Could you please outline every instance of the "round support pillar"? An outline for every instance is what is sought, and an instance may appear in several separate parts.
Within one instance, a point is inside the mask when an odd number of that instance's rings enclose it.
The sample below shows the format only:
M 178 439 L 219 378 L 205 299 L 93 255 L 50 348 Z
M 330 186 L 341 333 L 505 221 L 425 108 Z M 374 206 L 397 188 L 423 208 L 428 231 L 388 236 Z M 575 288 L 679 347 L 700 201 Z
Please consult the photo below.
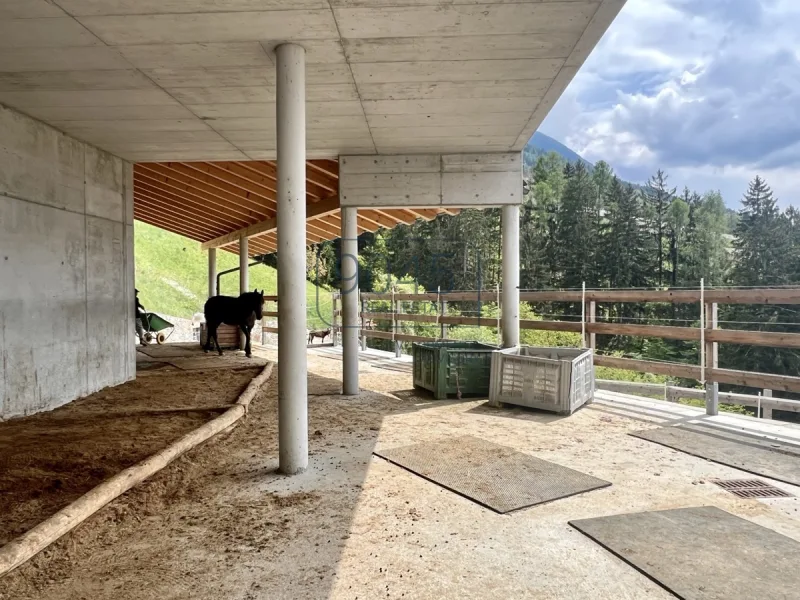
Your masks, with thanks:
M 519 205 L 503 205 L 502 210 L 502 303 L 501 322 L 503 346 L 508 348 L 520 345 L 519 292 L 520 281 L 519 266 Z
M 358 357 L 359 347 L 359 314 L 358 260 L 357 233 L 357 209 L 352 207 L 342 207 L 341 212 L 342 231 L 341 236 L 341 268 L 342 328 L 343 362 L 342 382 L 344 395 L 357 395 L 359 391 L 359 361 Z
M 247 292 L 249 287 L 249 243 L 247 237 L 242 236 L 239 240 L 239 290 L 240 294 Z M 240 331 L 239 336 L 239 347 L 241 350 L 245 350 L 246 340 L 244 333 Z
M 210 248 L 208 251 L 208 296 L 209 298 L 217 295 L 216 279 L 217 275 L 217 261 L 216 248 Z
M 249 287 L 249 245 L 248 238 L 244 237 L 240 237 L 239 244 L 239 288 L 240 294 L 247 292 Z
M 307 336 L 306 259 L 306 145 L 305 92 L 305 49 L 297 44 L 282 44 L 276 48 L 277 182 L 278 304 L 279 466 L 282 473 L 293 474 L 304 471 L 308 464 L 307 365 L 306 344 Z

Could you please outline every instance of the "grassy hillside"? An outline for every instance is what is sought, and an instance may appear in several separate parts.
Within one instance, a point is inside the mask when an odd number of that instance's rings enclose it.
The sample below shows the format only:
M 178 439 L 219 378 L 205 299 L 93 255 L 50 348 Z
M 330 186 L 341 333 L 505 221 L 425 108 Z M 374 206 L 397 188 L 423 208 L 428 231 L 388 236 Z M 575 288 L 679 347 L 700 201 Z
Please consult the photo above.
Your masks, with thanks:
M 202 312 L 207 295 L 207 253 L 201 250 L 197 242 L 137 221 L 135 225 L 135 244 L 136 284 L 142 304 L 151 311 L 190 319 L 195 312 Z M 322 327 L 330 320 L 331 308 L 330 291 L 319 289 L 319 311 L 317 307 L 317 287 L 308 282 L 306 288 L 309 311 L 308 316 L 310 329 Z M 266 295 L 275 295 L 277 291 L 277 272 L 274 268 L 260 265 L 249 268 L 250 289 L 264 289 Z M 220 293 L 227 295 L 239 295 L 238 271 L 222 276 Z M 217 251 L 218 272 L 238 266 L 238 256 L 224 251 Z M 274 305 L 268 306 L 266 310 L 274 310 Z

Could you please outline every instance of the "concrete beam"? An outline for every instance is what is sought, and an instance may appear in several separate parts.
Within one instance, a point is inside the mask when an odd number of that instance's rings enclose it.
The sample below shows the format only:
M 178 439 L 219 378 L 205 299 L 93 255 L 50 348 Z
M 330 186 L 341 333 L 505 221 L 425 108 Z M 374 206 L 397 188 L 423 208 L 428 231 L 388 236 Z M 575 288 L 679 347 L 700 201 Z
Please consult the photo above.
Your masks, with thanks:
M 522 162 L 520 152 L 500 153 L 404 155 L 384 156 L 340 156 L 340 193 L 342 206 L 371 207 L 469 207 L 499 205 L 519 205 L 522 201 Z

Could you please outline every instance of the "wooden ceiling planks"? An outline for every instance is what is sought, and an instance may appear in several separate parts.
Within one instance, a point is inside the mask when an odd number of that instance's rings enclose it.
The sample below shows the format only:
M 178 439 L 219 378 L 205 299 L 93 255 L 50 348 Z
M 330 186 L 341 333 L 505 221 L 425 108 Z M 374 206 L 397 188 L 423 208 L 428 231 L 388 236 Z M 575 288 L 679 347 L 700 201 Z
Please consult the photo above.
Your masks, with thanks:
M 138 163 L 134 165 L 134 218 L 205 244 L 217 239 L 275 218 L 277 206 L 277 164 L 273 161 L 218 161 L 174 162 Z M 358 234 L 415 222 L 419 218 L 430 220 L 443 213 L 454 214 L 454 209 L 390 209 L 359 209 L 357 217 Z M 312 206 L 320 202 L 327 203 L 338 196 L 338 160 L 307 160 L 306 176 L 307 206 Z M 341 231 L 341 218 L 338 212 L 323 212 L 320 208 L 317 215 L 308 217 L 306 237 L 308 245 L 338 238 Z M 277 251 L 277 232 L 273 230 L 250 237 L 249 254 L 253 256 Z M 238 241 L 221 248 L 238 254 Z

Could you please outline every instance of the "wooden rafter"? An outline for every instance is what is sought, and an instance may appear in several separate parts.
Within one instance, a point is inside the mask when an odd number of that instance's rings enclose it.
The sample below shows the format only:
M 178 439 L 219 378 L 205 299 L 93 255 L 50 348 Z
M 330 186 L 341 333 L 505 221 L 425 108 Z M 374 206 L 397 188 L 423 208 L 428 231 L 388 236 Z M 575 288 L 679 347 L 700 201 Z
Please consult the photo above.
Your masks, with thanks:
M 261 201 L 272 210 L 275 211 L 277 194 L 276 190 L 264 185 L 241 173 L 239 169 L 229 163 L 219 164 L 198 162 L 200 163 L 187 163 L 187 166 L 207 175 L 222 183 L 232 186 L 238 190 L 238 193 L 243 193 L 247 196 Z
M 248 214 L 257 219 L 272 216 L 273 212 L 262 204 L 237 192 L 228 190 L 209 184 L 185 166 L 173 162 L 171 168 L 161 163 L 149 163 L 145 165 L 136 165 L 134 172 L 136 177 L 136 169 L 147 170 L 151 173 L 156 175 L 163 184 L 176 190 L 180 190 L 193 195 L 207 198 L 212 202 L 225 209 L 243 210 Z
M 277 252 L 277 167 L 274 161 L 201 161 L 193 162 L 137 163 L 134 167 L 134 218 L 201 242 L 203 248 L 218 247 L 238 252 L 238 239 L 243 233 L 250 238 L 249 253 L 255 255 Z M 307 213 L 306 242 L 312 244 L 341 237 L 341 220 L 338 205 L 338 162 L 334 160 L 308 160 L 306 171 Z M 419 218 L 430 220 L 443 213 L 457 215 L 458 209 L 421 208 L 366 208 L 358 210 L 356 220 L 358 234 L 415 222 Z
M 241 227 L 251 223 L 255 220 L 232 210 L 227 212 L 216 205 L 205 202 L 192 195 L 177 192 L 165 186 L 158 186 L 146 178 L 141 178 L 136 187 L 135 194 L 146 194 L 153 199 L 157 199 L 167 205 L 178 206 L 188 209 L 192 212 L 209 216 L 221 223 L 227 224 L 238 223 Z
M 140 191 L 135 196 L 135 202 L 144 206 L 148 207 L 152 210 L 161 211 L 181 220 L 188 224 L 196 226 L 201 231 L 205 231 L 211 233 L 219 231 L 224 231 L 225 227 L 212 219 L 191 211 L 179 205 L 169 204 Z

